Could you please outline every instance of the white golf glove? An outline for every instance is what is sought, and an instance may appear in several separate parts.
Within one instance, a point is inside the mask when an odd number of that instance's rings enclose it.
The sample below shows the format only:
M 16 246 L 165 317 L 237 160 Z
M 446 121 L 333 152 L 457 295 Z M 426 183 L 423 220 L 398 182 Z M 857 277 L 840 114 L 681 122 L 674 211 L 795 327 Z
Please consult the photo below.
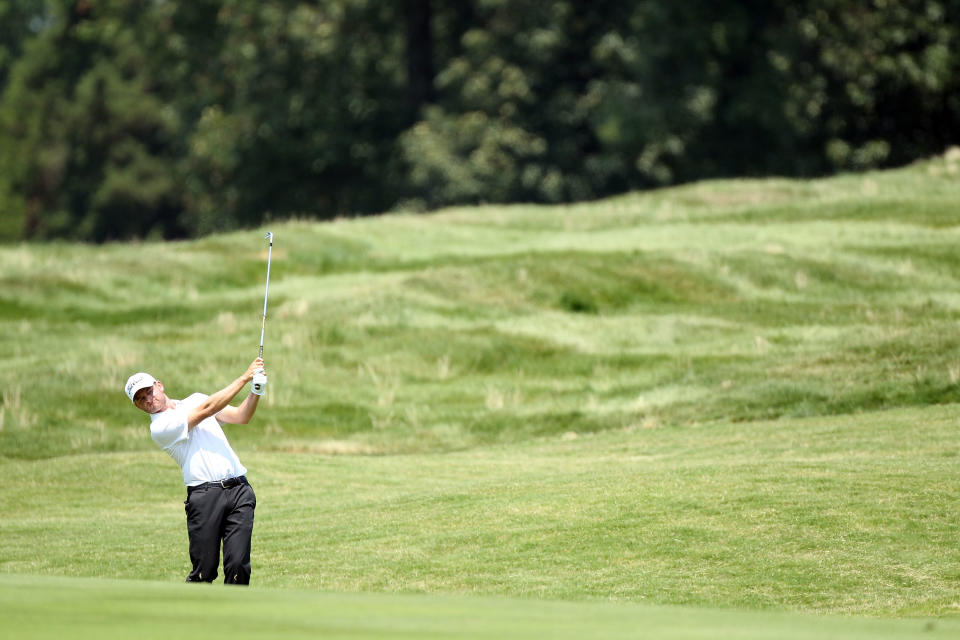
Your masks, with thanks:
M 264 395 L 266 391 L 267 377 L 263 370 L 261 369 L 254 373 L 251 385 L 251 392 L 259 396 Z

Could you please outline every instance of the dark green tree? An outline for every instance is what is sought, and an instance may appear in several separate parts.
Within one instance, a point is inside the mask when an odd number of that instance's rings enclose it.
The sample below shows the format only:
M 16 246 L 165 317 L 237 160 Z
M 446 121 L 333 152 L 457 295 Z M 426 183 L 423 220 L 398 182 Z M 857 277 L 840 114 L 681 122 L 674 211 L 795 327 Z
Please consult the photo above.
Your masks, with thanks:
M 901 164 L 956 143 L 960 121 L 960 4 L 953 0 L 744 0 L 738 3 L 601 0 L 467 0 L 463 2 L 340 0 L 195 0 L 187 3 L 144 0 L 0 0 L 0 238 L 69 238 L 100 241 L 116 238 L 196 235 L 258 224 L 268 217 L 358 215 L 399 207 L 427 208 L 456 203 L 528 201 L 562 202 L 710 177 L 774 174 L 804 176 Z
M 323 217 L 380 211 L 390 206 L 400 178 L 392 140 L 411 120 L 407 95 L 403 18 L 392 3 L 332 2 L 314 4 L 238 0 L 223 2 L 212 29 L 223 44 L 205 63 L 208 77 L 222 80 L 198 105 L 199 113 L 190 133 L 184 164 L 189 205 L 184 213 L 184 223 L 202 233 L 257 222 L 265 216 L 316 215 Z
M 182 207 L 175 178 L 173 152 L 180 128 L 177 114 L 167 109 L 157 95 L 150 73 L 149 57 L 136 26 L 143 16 L 141 3 L 120 4 L 95 11 L 86 1 L 61 4 L 54 24 L 29 43 L 24 56 L 14 68 L 0 110 L 2 176 L 0 180 L 0 200 L 5 199 L 22 224 L 21 237 L 42 239 L 55 237 L 99 241 L 159 233 L 167 237 L 183 234 L 167 223 Z

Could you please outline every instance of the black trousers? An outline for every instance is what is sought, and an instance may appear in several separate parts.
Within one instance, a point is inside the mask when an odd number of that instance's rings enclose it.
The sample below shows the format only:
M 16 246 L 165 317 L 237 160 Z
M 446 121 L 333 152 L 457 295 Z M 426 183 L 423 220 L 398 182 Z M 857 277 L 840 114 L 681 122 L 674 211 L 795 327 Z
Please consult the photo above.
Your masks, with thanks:
M 189 551 L 192 567 L 186 582 L 212 582 L 217 578 L 221 544 L 223 551 L 224 584 L 249 585 L 251 572 L 250 555 L 256 497 L 252 488 L 245 479 L 228 481 L 226 489 L 219 483 L 209 483 L 196 487 L 189 487 L 185 507 L 189 540 Z

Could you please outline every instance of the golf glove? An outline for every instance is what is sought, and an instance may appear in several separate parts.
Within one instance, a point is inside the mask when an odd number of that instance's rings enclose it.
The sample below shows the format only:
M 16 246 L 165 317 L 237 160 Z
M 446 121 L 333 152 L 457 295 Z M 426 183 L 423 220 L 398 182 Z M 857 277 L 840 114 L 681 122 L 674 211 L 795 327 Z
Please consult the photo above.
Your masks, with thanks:
M 252 380 L 251 391 L 255 394 L 261 396 L 265 394 L 267 382 L 267 377 L 262 369 L 254 373 Z

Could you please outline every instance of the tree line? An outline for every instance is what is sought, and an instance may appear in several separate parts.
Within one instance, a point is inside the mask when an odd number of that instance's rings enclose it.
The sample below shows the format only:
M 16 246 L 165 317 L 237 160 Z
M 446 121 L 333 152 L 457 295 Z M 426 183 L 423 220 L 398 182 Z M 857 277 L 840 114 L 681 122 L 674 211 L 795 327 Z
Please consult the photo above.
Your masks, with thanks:
M 960 135 L 960 0 L 683 0 L 460 0 L 0 0 L 0 240 L 63 239 L 99 242 L 124 239 L 192 237 L 293 216 L 317 219 L 485 202 L 566 202 L 706 178 L 773 175 L 808 176 L 901 164 L 941 151 Z

